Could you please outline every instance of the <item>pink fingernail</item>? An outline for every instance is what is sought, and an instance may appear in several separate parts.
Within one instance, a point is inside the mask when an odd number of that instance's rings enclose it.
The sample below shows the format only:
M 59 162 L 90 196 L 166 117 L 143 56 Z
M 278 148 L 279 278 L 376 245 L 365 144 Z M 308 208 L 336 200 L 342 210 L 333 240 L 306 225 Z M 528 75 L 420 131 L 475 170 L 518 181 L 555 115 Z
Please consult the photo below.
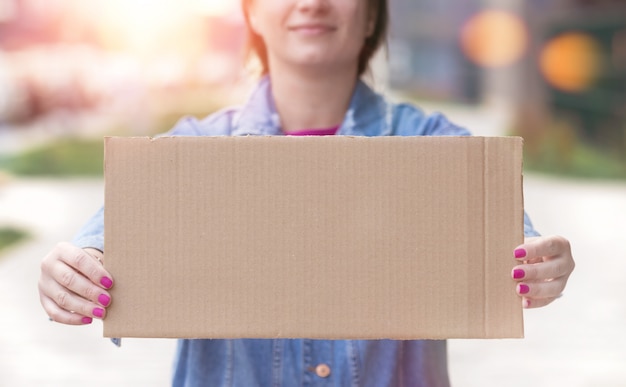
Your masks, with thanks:
M 113 283 L 111 279 L 105 276 L 106 277 L 102 277 L 100 282 L 104 287 L 108 289 L 111 288 L 111 287 Z
M 528 285 L 524 284 L 520 284 L 519 287 L 519 293 L 522 294 L 527 294 L 529 291 L 530 290 Z
M 524 303 L 524 307 L 527 308 L 529 308 L 531 304 L 531 301 L 529 299 L 525 299 Z
M 98 302 L 105 307 L 109 305 L 111 299 L 110 298 L 110 297 L 105 294 L 100 294 L 98 298 Z
M 527 253 L 525 249 L 523 249 L 519 248 L 521 249 L 516 249 L 514 252 L 515 258 L 521 258 L 526 257 Z
M 82 319 L 82 323 L 85 324 L 91 324 L 92 322 L 92 318 L 90 317 L 83 317 Z
M 104 313 L 104 310 L 100 308 L 94 308 L 92 314 L 93 312 L 93 315 L 99 318 L 102 318 Z
M 513 278 L 515 279 L 519 279 L 524 278 L 525 274 L 524 270 L 520 269 L 515 269 L 513 272 Z

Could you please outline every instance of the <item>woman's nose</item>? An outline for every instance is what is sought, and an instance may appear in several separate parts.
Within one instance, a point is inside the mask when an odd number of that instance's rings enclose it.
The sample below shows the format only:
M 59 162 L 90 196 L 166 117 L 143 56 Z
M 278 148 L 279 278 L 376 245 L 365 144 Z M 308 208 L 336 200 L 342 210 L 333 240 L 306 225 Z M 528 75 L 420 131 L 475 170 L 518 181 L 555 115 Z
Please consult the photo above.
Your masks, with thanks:
M 317 12 L 328 9 L 329 4 L 329 0 L 297 0 L 297 6 L 299 10 L 304 11 L 313 12 Z

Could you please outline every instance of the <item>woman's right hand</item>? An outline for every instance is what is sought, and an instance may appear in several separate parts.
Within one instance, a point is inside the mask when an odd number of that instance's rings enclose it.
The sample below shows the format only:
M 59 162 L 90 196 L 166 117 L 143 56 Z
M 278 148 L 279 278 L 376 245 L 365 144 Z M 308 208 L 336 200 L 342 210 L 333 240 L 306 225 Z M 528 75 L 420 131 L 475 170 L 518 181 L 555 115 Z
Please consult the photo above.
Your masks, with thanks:
M 106 289 L 110 289 L 113 284 L 112 277 L 104 268 L 102 264 L 103 253 L 95 249 L 82 249 L 67 243 L 60 243 L 41 261 L 41 274 L 38 285 L 41 303 L 50 318 L 56 322 L 73 325 L 82 325 L 91 323 L 93 318 L 103 319 L 106 314 L 106 309 L 111 303 L 111 297 Z

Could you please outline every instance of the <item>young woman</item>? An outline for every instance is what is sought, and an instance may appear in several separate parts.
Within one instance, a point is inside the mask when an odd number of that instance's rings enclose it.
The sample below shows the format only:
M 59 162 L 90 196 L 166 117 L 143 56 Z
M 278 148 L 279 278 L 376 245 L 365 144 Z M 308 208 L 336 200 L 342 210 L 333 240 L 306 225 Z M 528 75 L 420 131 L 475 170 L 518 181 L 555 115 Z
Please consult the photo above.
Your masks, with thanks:
M 305 134 L 381 136 L 400 135 L 468 135 L 467 131 L 450 123 L 441 115 L 426 116 L 421 110 L 406 104 L 391 104 L 360 81 L 374 52 L 385 39 L 388 19 L 387 0 L 244 0 L 243 5 L 249 29 L 252 48 L 263 66 L 263 75 L 246 105 L 241 108 L 226 109 L 201 121 L 186 119 L 176 125 L 169 135 L 292 135 Z M 368 386 L 448 386 L 446 341 L 288 340 L 249 340 L 179 340 L 173 380 L 174 386 L 293 386 L 297 385 Z M 91 323 L 92 318 L 104 318 L 111 299 L 107 290 L 113 286 L 113 277 L 103 268 L 103 214 L 100 210 L 78 234 L 72 244 L 60 243 L 43 260 L 39 289 L 42 306 L 55 322 L 78 325 Z M 525 308 L 546 306 L 560 295 L 574 266 L 568 241 L 561 237 L 540 237 L 525 217 L 526 242 L 510 253 L 521 261 L 511 274 Z

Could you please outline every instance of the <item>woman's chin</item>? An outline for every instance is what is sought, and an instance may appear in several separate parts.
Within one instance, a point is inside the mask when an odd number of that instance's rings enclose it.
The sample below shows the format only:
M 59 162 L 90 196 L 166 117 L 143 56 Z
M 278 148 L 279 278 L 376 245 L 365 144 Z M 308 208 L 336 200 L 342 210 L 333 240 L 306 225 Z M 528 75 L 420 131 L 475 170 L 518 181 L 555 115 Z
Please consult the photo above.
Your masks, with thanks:
M 350 61 L 339 61 L 335 58 L 329 58 L 328 55 L 306 55 L 291 62 L 293 66 L 308 70 L 316 70 L 330 72 L 343 72 L 353 68 L 356 69 L 358 63 L 356 59 L 351 63 Z

